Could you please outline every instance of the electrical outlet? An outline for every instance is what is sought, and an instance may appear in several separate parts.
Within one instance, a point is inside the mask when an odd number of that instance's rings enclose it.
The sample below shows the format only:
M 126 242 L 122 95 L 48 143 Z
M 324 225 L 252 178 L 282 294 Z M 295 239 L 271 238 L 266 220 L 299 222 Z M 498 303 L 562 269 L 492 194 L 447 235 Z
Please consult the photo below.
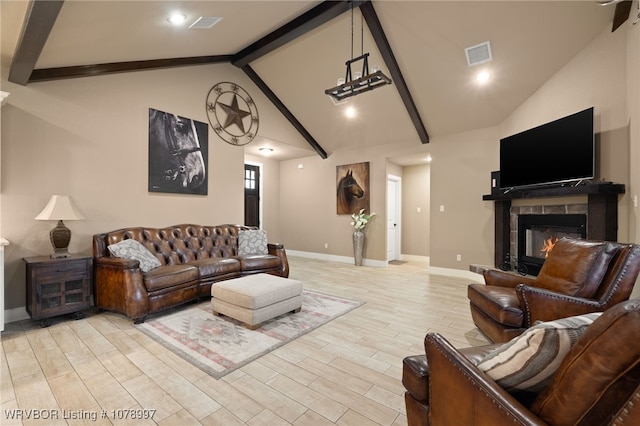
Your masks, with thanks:
M 634 195 L 633 200 L 633 204 L 636 209 L 638 206 L 638 196 L 636 195 Z
M 416 211 L 418 212 L 416 213 L 421 213 L 421 207 L 417 207 Z
M 444 205 L 440 205 L 440 212 L 444 212 L 445 211 L 445 207 Z
M 456 260 L 458 261 L 462 261 L 462 257 L 461 254 L 457 254 L 456 256 Z
M 327 249 L 328 247 L 328 243 L 324 243 L 324 248 Z

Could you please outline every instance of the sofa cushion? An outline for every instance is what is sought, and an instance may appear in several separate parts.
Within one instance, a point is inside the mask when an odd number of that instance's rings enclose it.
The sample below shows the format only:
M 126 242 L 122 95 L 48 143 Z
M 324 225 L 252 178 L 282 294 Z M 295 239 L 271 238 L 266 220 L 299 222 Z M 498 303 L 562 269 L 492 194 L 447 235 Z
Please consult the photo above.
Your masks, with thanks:
M 153 269 L 144 275 L 144 282 L 145 286 L 149 292 L 157 291 L 178 285 L 190 282 L 197 282 L 198 278 L 198 270 L 195 266 L 187 265 L 167 265 Z
M 516 292 L 514 288 L 484 285 L 485 284 L 469 284 L 467 291 L 470 302 L 480 310 L 501 324 L 511 327 L 522 327 L 524 316 Z
M 264 270 L 277 269 L 282 267 L 282 263 L 279 257 L 266 254 L 268 255 L 253 255 L 239 256 L 238 259 L 240 262 L 242 272 L 251 271 Z
M 239 260 L 234 258 L 206 258 L 192 261 L 188 264 L 198 267 L 200 278 L 207 278 L 213 276 L 221 276 L 237 272 L 240 273 L 241 269 L 241 265 Z
M 131 239 L 126 239 L 117 243 L 109 245 L 108 250 L 114 257 L 138 260 L 140 264 L 140 269 L 145 273 L 162 265 L 160 261 L 146 248 L 138 241 Z
M 261 254 L 268 254 L 267 239 L 266 233 L 262 230 L 240 230 L 238 238 L 238 255 Z
M 633 393 L 640 383 L 640 299 L 630 299 L 607 310 L 588 328 L 566 356 L 549 386 L 539 394 L 530 409 L 549 424 L 607 424 L 611 421 L 610 414 L 615 412 Z
M 520 391 L 539 392 L 547 385 L 565 356 L 584 331 L 602 313 L 592 313 L 584 315 L 569 317 L 553 321 L 538 323 L 519 336 L 500 346 L 478 362 L 477 366 L 502 387 L 509 392 Z

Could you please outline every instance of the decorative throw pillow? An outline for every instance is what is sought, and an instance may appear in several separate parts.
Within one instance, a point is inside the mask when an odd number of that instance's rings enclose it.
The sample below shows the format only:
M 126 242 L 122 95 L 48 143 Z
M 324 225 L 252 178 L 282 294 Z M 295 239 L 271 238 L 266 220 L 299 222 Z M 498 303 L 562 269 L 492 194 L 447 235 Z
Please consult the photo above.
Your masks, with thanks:
M 601 312 L 564 318 L 548 322 L 541 322 L 528 329 L 522 334 L 499 347 L 477 362 L 477 366 L 508 392 L 521 391 L 538 392 L 548 385 L 553 375 L 568 352 L 589 325 L 600 316 Z
M 238 249 L 238 255 L 259 254 L 268 254 L 267 241 L 266 233 L 262 230 L 242 230 L 239 232 Z
M 107 246 L 111 254 L 116 257 L 137 260 L 140 262 L 140 268 L 143 272 L 147 272 L 161 265 L 160 261 L 145 247 L 138 241 L 131 239 L 126 239 L 114 244 Z

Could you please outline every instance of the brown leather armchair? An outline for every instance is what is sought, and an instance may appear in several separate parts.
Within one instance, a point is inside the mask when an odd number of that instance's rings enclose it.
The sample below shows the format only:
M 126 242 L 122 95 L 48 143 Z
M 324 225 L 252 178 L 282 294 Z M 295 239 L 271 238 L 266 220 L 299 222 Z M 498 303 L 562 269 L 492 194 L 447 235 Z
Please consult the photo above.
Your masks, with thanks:
M 424 341 L 426 354 L 407 357 L 403 362 L 403 383 L 406 389 L 405 398 L 408 426 L 466 425 L 489 426 L 512 424 L 521 425 L 623 425 L 640 424 L 640 298 L 623 302 L 606 311 L 588 327 L 563 359 L 547 387 L 536 395 L 509 394 L 475 365 L 477 361 L 499 345 L 495 344 L 457 350 L 444 338 L 436 333 L 427 334 Z
M 548 321 L 570 316 L 601 311 L 629 298 L 640 270 L 640 245 L 564 238 L 557 242 L 546 260 L 537 277 L 533 278 L 490 269 L 484 273 L 485 284 L 470 284 L 467 288 L 472 318 L 477 327 L 493 342 L 505 342 L 518 335 L 538 321 Z

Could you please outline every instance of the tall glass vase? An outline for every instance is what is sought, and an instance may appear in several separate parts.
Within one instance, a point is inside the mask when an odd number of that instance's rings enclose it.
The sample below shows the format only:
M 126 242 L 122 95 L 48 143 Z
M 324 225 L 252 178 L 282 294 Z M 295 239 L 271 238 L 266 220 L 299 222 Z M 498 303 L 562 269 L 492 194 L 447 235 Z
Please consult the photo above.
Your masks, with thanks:
M 360 230 L 356 230 L 353 234 L 353 242 L 354 256 L 355 266 L 361 266 L 363 258 L 364 237 L 364 233 Z

